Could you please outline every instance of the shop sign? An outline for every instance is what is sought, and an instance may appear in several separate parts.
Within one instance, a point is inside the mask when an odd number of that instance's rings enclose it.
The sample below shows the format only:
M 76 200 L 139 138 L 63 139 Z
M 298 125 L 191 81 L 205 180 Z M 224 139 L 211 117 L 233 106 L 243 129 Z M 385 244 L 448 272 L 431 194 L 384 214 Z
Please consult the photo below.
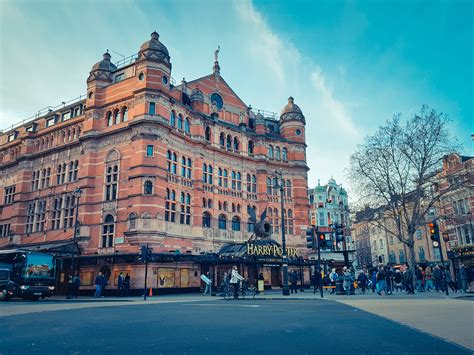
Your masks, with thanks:
M 116 237 L 115 240 L 115 244 L 123 244 L 124 242 L 124 237 Z
M 283 248 L 279 246 L 275 245 L 259 245 L 251 243 L 247 243 L 247 254 L 257 256 L 265 256 L 282 257 L 283 253 Z M 298 257 L 298 253 L 297 248 L 286 247 L 286 252 L 288 257 Z
M 458 257 L 473 256 L 474 256 L 474 246 L 465 246 L 467 247 L 463 247 L 453 248 L 453 250 L 456 254 Z

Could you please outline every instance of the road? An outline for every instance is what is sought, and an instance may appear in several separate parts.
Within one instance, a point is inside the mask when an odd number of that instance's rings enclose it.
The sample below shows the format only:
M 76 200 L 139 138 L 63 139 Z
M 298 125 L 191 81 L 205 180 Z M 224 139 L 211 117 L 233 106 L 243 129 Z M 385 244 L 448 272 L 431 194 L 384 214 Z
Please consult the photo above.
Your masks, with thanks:
M 276 300 L 226 301 L 214 298 L 205 300 L 183 298 L 178 301 L 147 303 L 140 302 L 102 303 L 83 304 L 83 307 L 13 315 L 0 317 L 0 354 L 129 354 L 133 353 L 192 354 L 313 354 L 472 354 L 467 349 L 368 312 L 338 302 L 323 300 Z M 1 304 L 0 312 L 9 307 L 18 307 L 18 304 Z

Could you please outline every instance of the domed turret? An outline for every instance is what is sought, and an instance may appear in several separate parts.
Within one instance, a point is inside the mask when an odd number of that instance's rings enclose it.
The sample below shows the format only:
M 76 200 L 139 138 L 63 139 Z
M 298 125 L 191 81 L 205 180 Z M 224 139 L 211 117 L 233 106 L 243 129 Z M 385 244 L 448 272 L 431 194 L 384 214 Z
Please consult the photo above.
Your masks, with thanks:
M 171 67 L 170 58 L 168 50 L 165 45 L 162 44 L 159 40 L 159 35 L 155 30 L 151 35 L 151 39 L 147 41 L 142 44 L 138 53 L 138 60 L 142 60 L 145 59 L 151 61 L 159 62 L 164 64 L 169 67 Z
M 111 73 L 118 68 L 111 62 L 111 55 L 107 52 L 103 54 L 103 59 L 92 66 L 89 77 L 88 76 L 87 82 L 94 80 L 99 80 L 112 81 Z
M 303 114 L 299 106 L 294 103 L 294 98 L 290 96 L 288 99 L 288 104 L 282 109 L 281 114 L 281 120 L 302 120 L 305 124 L 305 119 Z

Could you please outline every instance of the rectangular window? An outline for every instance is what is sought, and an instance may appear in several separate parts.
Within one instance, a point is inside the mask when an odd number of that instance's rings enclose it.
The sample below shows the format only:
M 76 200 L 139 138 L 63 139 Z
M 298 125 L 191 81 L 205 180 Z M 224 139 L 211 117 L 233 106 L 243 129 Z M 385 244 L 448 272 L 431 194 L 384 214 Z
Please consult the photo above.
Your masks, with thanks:
M 16 133 L 13 133 L 9 135 L 8 138 L 8 142 L 11 142 L 15 140 L 16 138 Z
M 155 113 L 155 104 L 154 102 L 150 102 L 149 105 L 149 114 L 154 115 Z
M 4 225 L 0 225 L 0 236 L 3 237 L 7 237 L 9 234 L 10 228 L 10 224 L 2 224 Z
M 35 202 L 30 202 L 28 206 L 27 214 L 26 233 L 28 234 L 33 232 L 34 219 L 35 213 L 35 209 L 36 205 Z
M 36 124 L 32 124 L 32 125 L 26 127 L 26 132 L 35 132 L 36 130 Z
M 421 240 L 422 238 L 422 234 L 421 230 L 416 230 L 415 235 L 416 239 Z
M 10 204 L 14 202 L 14 198 L 16 187 L 17 186 L 9 186 L 4 189 L 4 203 L 5 205 Z
M 75 197 L 73 196 L 66 196 L 65 199 L 64 207 L 63 212 L 63 227 L 64 229 L 73 227 L 73 220 L 75 205 Z
M 107 167 L 106 176 L 105 195 L 105 199 L 106 201 L 115 200 L 117 197 L 118 181 L 118 165 L 113 165 L 115 166 L 111 166 Z
M 116 75 L 114 80 L 115 82 L 116 83 L 122 81 L 124 78 L 124 73 L 121 73 Z
M 154 149 L 153 145 L 147 145 L 146 151 L 146 155 L 149 157 L 152 157 L 154 153 Z
M 52 229 L 60 229 L 61 214 L 62 208 L 62 197 L 58 197 L 54 199 L 52 214 Z
M 36 220 L 35 227 L 35 231 L 38 232 L 44 231 L 45 221 L 45 213 L 46 201 L 44 200 L 39 200 L 37 204 L 36 211 L 35 222 Z
M 441 259 L 440 250 L 439 248 L 433 248 L 433 252 L 434 260 L 439 260 Z
M 323 226 L 325 225 L 325 216 L 324 212 L 319 212 L 319 221 L 318 225 Z
M 61 119 L 63 121 L 69 120 L 71 117 L 71 111 L 69 111 L 67 112 L 62 114 Z
M 54 125 L 55 123 L 55 118 L 53 117 L 54 118 L 49 118 L 46 122 L 46 127 L 50 127 Z

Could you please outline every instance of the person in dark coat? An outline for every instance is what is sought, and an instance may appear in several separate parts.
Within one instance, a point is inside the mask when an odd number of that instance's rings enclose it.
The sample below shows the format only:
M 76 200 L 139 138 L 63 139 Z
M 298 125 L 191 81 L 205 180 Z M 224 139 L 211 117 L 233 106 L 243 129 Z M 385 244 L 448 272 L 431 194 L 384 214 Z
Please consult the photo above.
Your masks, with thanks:
M 124 292 L 124 277 L 122 272 L 120 272 L 118 276 L 117 285 L 117 294 L 119 297 L 123 296 Z
M 130 283 L 130 277 L 129 273 L 127 273 L 124 278 L 124 285 L 123 283 L 124 288 L 125 296 L 128 296 L 129 294 L 131 284 Z
M 362 269 L 362 272 L 358 275 L 357 280 L 358 283 L 361 290 L 364 295 L 367 288 L 368 278 L 364 271 Z
M 69 273 L 68 278 L 67 291 L 67 295 L 66 299 L 70 299 L 73 298 L 73 275 Z
M 313 278 L 312 283 L 313 281 L 313 293 L 314 295 L 319 288 L 323 286 L 320 284 L 321 274 L 319 270 L 316 270 L 312 278 Z
M 78 297 L 78 296 L 80 285 L 80 278 L 78 274 L 76 274 L 73 279 L 73 296 L 76 300 Z
M 289 275 L 291 287 L 290 286 L 291 292 L 292 293 L 297 293 L 297 285 L 298 275 L 294 269 Z
M 406 269 L 404 272 L 403 276 L 405 288 L 407 294 L 415 294 L 413 286 L 413 273 L 408 264 L 406 265 Z
M 103 283 L 103 277 L 101 272 L 99 272 L 95 279 L 95 290 L 94 297 L 96 298 L 100 298 L 101 296 L 101 291 Z
M 106 287 L 108 284 L 108 279 L 106 275 L 104 273 L 102 276 L 102 284 L 101 293 L 101 297 L 104 297 L 105 295 L 105 291 Z

